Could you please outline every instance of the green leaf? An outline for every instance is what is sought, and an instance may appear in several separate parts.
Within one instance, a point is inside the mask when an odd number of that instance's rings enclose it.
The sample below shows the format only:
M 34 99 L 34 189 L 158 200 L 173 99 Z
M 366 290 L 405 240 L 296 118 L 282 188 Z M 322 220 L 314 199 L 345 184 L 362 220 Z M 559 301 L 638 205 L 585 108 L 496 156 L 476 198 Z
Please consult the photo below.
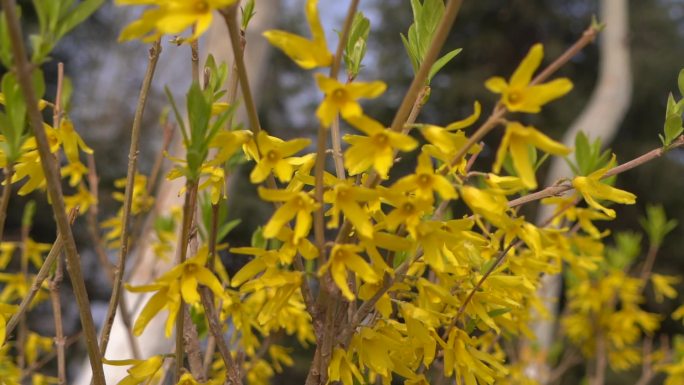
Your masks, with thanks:
M 247 30 L 249 23 L 255 14 L 256 14 L 255 9 L 255 1 L 253 0 L 248 0 L 244 7 L 242 7 L 242 19 L 241 28 L 243 31 Z
M 667 118 L 665 123 L 664 130 L 664 146 L 668 146 L 684 131 L 684 127 L 682 127 L 682 119 L 680 115 L 672 115 Z
M 678 76 L 678 86 L 680 94 L 680 95 L 684 96 L 684 69 L 681 69 Z
M 463 50 L 459 48 L 454 50 L 453 50 L 443 56 L 436 61 L 431 68 L 428 76 L 427 83 L 429 85 L 433 77 L 447 64 L 456 56 Z
M 618 232 L 615 237 L 615 246 L 606 248 L 606 258 L 609 265 L 615 268 L 624 269 L 632 265 L 641 252 L 641 235 L 633 232 Z
M 267 240 L 264 238 L 263 233 L 263 229 L 262 227 L 258 227 L 254 232 L 252 235 L 251 240 L 251 245 L 252 247 L 261 248 L 265 248 L 267 244 Z
M 230 221 L 222 225 L 219 229 L 217 236 L 217 241 L 221 241 L 226 236 L 235 228 L 241 223 L 241 219 L 238 218 Z
M 165 86 L 165 92 L 170 103 L 176 119 L 178 125 L 181 131 L 183 137 L 184 143 L 188 144 L 190 139 L 182 116 L 179 111 L 174 98 L 168 86 Z
M 663 207 L 659 205 L 647 205 L 647 216 L 640 218 L 640 223 L 642 227 L 646 232 L 649 238 L 649 241 L 652 247 L 660 247 L 666 235 L 672 231 L 677 226 L 678 222 L 675 219 L 667 220 L 666 213 Z
M 60 20 L 59 26 L 56 32 L 56 40 L 60 39 L 67 33 L 87 19 L 104 4 L 104 0 L 85 0 L 80 2 L 77 6 L 69 10 L 67 10 L 62 20 Z M 47 0 L 51 2 L 55 0 Z M 67 9 L 65 6 L 63 9 Z
M 11 68 L 13 64 L 13 57 L 11 49 L 11 42 L 9 36 L 9 32 L 7 26 L 6 19 L 4 10 L 0 14 L 0 61 L 5 68 Z M 17 7 L 17 11 L 19 11 L 19 7 Z
M 367 41 L 370 30 L 370 20 L 364 16 L 362 12 L 358 12 L 355 16 L 353 20 L 348 39 L 345 45 L 345 50 L 343 56 L 349 77 L 353 79 L 357 76 L 362 66 L 361 63 L 366 53 L 367 47 L 366 41 Z
M 36 210 L 36 204 L 34 200 L 29 200 L 25 206 L 24 211 L 22 217 L 22 228 L 29 229 L 32 227 L 33 220 Z
M 402 41 L 403 44 L 409 56 L 414 73 L 417 73 L 419 66 L 419 61 L 417 57 L 417 53 L 415 53 L 413 47 L 407 38 L 402 34 L 400 34 Z

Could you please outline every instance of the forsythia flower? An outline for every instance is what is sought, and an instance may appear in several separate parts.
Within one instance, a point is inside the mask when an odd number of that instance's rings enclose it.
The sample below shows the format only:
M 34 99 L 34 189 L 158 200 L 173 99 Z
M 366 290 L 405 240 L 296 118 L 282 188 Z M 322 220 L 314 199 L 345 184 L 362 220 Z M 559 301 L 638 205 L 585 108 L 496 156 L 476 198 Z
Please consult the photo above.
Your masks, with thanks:
M 285 202 L 275 212 L 263 230 L 263 234 L 265 238 L 272 238 L 277 236 L 282 228 L 286 226 L 289 221 L 296 217 L 296 222 L 292 242 L 296 246 L 300 240 L 306 237 L 311 229 L 312 221 L 311 213 L 319 206 L 309 194 L 303 192 L 267 189 L 260 187 L 258 191 L 260 198 L 266 201 L 277 202 Z
M 104 363 L 111 366 L 123 366 L 132 365 L 127 371 L 129 375 L 125 377 L 116 385 L 137 385 L 143 383 L 151 383 L 156 379 L 158 379 L 161 375 L 160 369 L 162 368 L 163 361 L 163 357 L 159 355 L 155 355 L 145 360 L 136 359 L 118 360 L 111 360 L 103 359 Z
M 79 214 L 83 214 L 87 212 L 91 205 L 97 204 L 97 200 L 95 196 L 86 188 L 82 184 L 78 186 L 76 194 L 69 196 L 64 196 L 64 199 L 67 212 L 71 210 L 76 207 L 79 207 Z
M 433 201 L 435 192 L 439 194 L 442 199 L 449 200 L 456 198 L 457 194 L 454 188 L 446 177 L 435 173 L 430 156 L 425 152 L 421 152 L 418 158 L 416 169 L 414 174 L 409 175 L 400 179 L 392 186 L 392 190 L 400 191 L 404 192 L 413 191 L 418 198 L 431 202 Z
M 496 160 L 493 166 L 494 173 L 499 173 L 505 158 L 506 152 L 510 152 L 514 167 L 525 186 L 529 189 L 533 189 L 537 187 L 534 167 L 531 163 L 528 149 L 530 144 L 548 153 L 559 155 L 566 155 L 570 153 L 570 149 L 559 143 L 554 141 L 534 128 L 535 127 L 526 127 L 521 124 L 516 122 L 507 124 L 505 133 L 498 150 Z
M 670 276 L 653 273 L 650 278 L 653 285 L 654 292 L 656 299 L 659 303 L 663 301 L 665 297 L 672 299 L 677 297 L 677 290 L 672 286 L 681 282 L 681 278 L 674 276 Z
M 225 8 L 234 4 L 236 0 L 116 0 L 116 5 L 150 5 L 156 8 L 148 9 L 142 14 L 141 18 L 128 25 L 121 33 L 118 41 L 126 41 L 140 38 L 143 42 L 150 42 L 155 40 L 163 34 L 169 34 L 173 35 L 181 33 L 189 27 L 196 28 L 191 39 L 196 39 L 208 29 L 213 19 L 213 12 Z
M 364 379 L 360 371 L 351 360 L 345 350 L 341 348 L 336 348 L 334 349 L 330 364 L 328 367 L 328 375 L 330 381 L 341 381 L 343 385 L 354 385 L 354 377 L 358 383 L 364 383 Z
M 310 145 L 310 139 L 295 139 L 290 141 L 286 141 L 267 135 L 264 131 L 260 131 L 256 139 L 258 153 L 254 147 L 249 149 L 252 156 L 256 159 L 257 163 L 250 175 L 250 181 L 253 183 L 261 183 L 267 178 L 272 170 L 279 180 L 286 182 L 290 180 L 294 171 L 294 166 L 301 163 L 302 158 L 288 158 Z
M 324 127 L 330 126 L 336 115 L 340 112 L 344 119 L 348 119 L 361 116 L 363 112 L 357 100 L 361 98 L 375 98 L 382 94 L 386 89 L 386 84 L 380 81 L 375 81 L 367 83 L 355 82 L 356 83 L 343 84 L 334 79 L 328 77 L 321 74 L 315 75 L 319 89 L 325 94 L 325 98 L 315 113 Z
M 263 33 L 263 36 L 273 45 L 281 50 L 301 67 L 307 69 L 311 69 L 317 67 L 326 67 L 331 65 L 333 58 L 332 53 L 328 51 L 325 35 L 319 17 L 317 7 L 318 0 L 307 0 L 306 7 L 306 16 L 312 35 L 312 41 L 297 35 L 283 31 L 277 30 L 270 30 Z
M 127 285 L 128 291 L 135 292 L 157 291 L 147 303 L 136 320 L 133 330 L 135 335 L 140 335 L 151 320 L 159 311 L 165 308 L 169 309 L 169 314 L 166 325 L 166 337 L 170 336 L 180 305 L 181 297 L 187 304 L 194 304 L 200 302 L 200 296 L 198 292 L 198 285 L 202 284 L 212 290 L 216 296 L 223 297 L 223 287 L 214 274 L 205 267 L 208 255 L 208 246 L 203 246 L 198 251 L 197 255 L 174 267 L 160 277 L 152 284 L 135 287 Z
M 6 337 L 6 323 L 10 316 L 20 308 L 16 305 L 12 305 L 0 303 L 0 347 L 2 347 L 5 341 Z
M 594 208 L 602 211 L 611 218 L 615 218 L 615 211 L 607 208 L 598 203 L 597 200 L 607 200 L 623 204 L 634 204 L 636 199 L 635 195 L 626 191 L 615 188 L 607 184 L 601 182 L 602 177 L 608 172 L 608 165 L 592 173 L 588 176 L 579 176 L 574 178 L 572 182 L 573 187 L 581 194 L 589 205 Z M 613 164 L 612 160 L 609 164 Z
M 355 296 L 349 288 L 347 284 L 347 269 L 351 270 L 356 273 L 359 278 L 366 282 L 373 283 L 379 282 L 380 278 L 370 266 L 358 253 L 363 250 L 360 246 L 351 244 L 336 244 L 331 251 L 329 261 L 321 267 L 320 274 L 324 273 L 329 270 L 333 279 L 344 296 L 350 301 L 354 300 Z
M 72 121 L 65 117 L 61 122 L 57 135 L 58 135 L 67 158 L 70 163 L 80 163 L 79 153 L 79 149 L 88 154 L 93 154 L 93 150 L 85 144 L 83 140 L 75 130 Z
M 394 163 L 394 153 L 395 149 L 403 151 L 411 151 L 418 145 L 417 141 L 405 134 L 395 132 L 384 127 L 377 121 L 365 115 L 349 118 L 348 121 L 368 136 L 352 135 L 345 135 L 344 140 L 351 145 L 345 152 L 344 165 L 349 171 L 349 175 L 356 175 L 365 171 L 372 166 L 382 179 L 386 179 L 389 170 Z
M 539 66 L 543 57 L 543 46 L 540 44 L 535 44 L 512 75 L 509 82 L 501 77 L 492 77 L 486 81 L 485 86 L 492 92 L 502 94 L 502 102 L 509 111 L 516 112 L 538 113 L 543 105 L 568 93 L 573 87 L 571 81 L 566 78 L 556 79 L 544 84 L 532 85 L 531 82 L 533 74 Z
M 359 186 L 354 186 L 351 182 L 344 181 L 334 185 L 332 189 L 324 192 L 324 202 L 333 204 L 329 212 L 331 218 L 327 225 L 328 228 L 336 228 L 339 224 L 339 214 L 341 211 L 354 226 L 360 235 L 367 238 L 371 238 L 373 234 L 373 227 L 368 212 L 362 208 L 359 202 L 366 202 L 376 198 L 377 194 L 374 190 Z

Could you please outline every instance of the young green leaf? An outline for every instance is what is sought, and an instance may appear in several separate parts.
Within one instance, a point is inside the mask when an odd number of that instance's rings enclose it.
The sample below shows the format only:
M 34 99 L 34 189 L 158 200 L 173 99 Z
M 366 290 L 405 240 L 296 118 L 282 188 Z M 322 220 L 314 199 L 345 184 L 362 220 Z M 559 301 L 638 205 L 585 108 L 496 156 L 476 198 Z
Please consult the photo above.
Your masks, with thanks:
M 463 50 L 459 48 L 454 50 L 453 50 L 443 56 L 436 61 L 431 68 L 427 81 L 428 86 L 434 76 L 447 64 L 456 56 Z
M 348 39 L 346 43 L 343 57 L 347 68 L 348 76 L 353 79 L 357 76 L 362 66 L 361 64 L 367 49 L 367 40 L 370 30 L 370 21 L 359 11 L 355 16 L 353 20 Z
M 642 227 L 646 232 L 649 238 L 650 245 L 653 247 L 660 247 L 666 235 L 672 231 L 677 226 L 678 222 L 673 219 L 667 220 L 666 213 L 663 207 L 659 205 L 647 205 L 647 216 L 640 218 L 640 223 Z
M 680 95 L 684 96 L 684 69 L 681 69 L 678 76 L 678 86 L 680 93 Z

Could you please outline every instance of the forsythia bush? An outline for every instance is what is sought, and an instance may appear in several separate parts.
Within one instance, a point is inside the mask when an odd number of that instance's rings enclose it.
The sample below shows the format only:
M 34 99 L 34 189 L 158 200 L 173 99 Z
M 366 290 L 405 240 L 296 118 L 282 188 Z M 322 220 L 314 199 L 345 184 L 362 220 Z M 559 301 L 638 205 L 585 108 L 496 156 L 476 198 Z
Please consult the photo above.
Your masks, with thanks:
M 6 172 L 0 206 L 0 240 L 13 185 L 19 195 L 46 190 L 60 234 L 53 244 L 36 243 L 30 236 L 33 206 L 26 207 L 20 242 L 1 242 L 0 269 L 5 269 L 13 258 L 20 260 L 21 271 L 0 273 L 0 385 L 67 383 L 59 293 L 64 254 L 79 309 L 95 385 L 105 384 L 102 365 L 128 365 L 128 375 L 119 384 L 220 384 L 264 384 L 302 357 L 293 351 L 309 349 L 307 384 L 344 383 L 467 384 L 532 384 L 558 378 L 574 363 L 592 362 L 587 378 L 600 384 L 607 366 L 616 372 L 642 366 L 643 378 L 664 372 L 668 384 L 684 384 L 684 341 L 652 341 L 665 317 L 644 310 L 644 290 L 650 286 L 658 301 L 677 296 L 678 277 L 652 273 L 653 262 L 666 234 L 676 225 L 659 207 L 650 208 L 643 222 L 649 245 L 646 262 L 639 265 L 641 235 L 600 231 L 593 222 L 616 218 L 610 204 L 634 204 L 636 196 L 615 186 L 615 176 L 681 145 L 683 100 L 669 99 L 662 147 L 632 161 L 618 164 L 615 156 L 581 134 L 572 150 L 525 121 L 574 88 L 569 78 L 552 78 L 554 72 L 594 39 L 602 27 L 594 22 L 567 53 L 544 67 L 544 45 L 535 43 L 509 77 L 492 76 L 483 86 L 501 97 L 486 118 L 477 100 L 472 115 L 458 121 L 433 124 L 416 120 L 429 97 L 432 77 L 461 52 L 457 49 L 437 57 L 460 8 L 460 0 L 411 0 L 414 20 L 403 41 L 416 75 L 389 127 L 365 113 L 361 101 L 381 98 L 387 87 L 382 81 L 360 81 L 370 24 L 352 0 L 336 52 L 330 52 L 326 33 L 336 28 L 320 24 L 317 0 L 306 0 L 305 10 L 310 37 L 273 29 L 263 34 L 269 42 L 314 77 L 322 98 L 315 115 L 320 123 L 317 138 L 280 139 L 261 126 L 250 90 L 240 40 L 253 15 L 254 1 L 244 3 L 241 13 L 237 0 L 116 0 L 119 5 L 144 7 L 141 16 L 122 31 L 120 39 L 151 43 L 150 59 L 134 123 L 128 176 L 116 183 L 121 209 L 92 232 L 114 290 L 98 344 L 69 221 L 93 212 L 96 176 L 84 159 L 93 155 L 69 119 L 71 86 L 60 70 L 57 95 L 46 95 L 40 65 L 53 65 L 48 56 L 59 39 L 95 11 L 103 0 L 32 1 L 40 24 L 26 53 L 15 0 L 4 0 L 0 27 L 0 61 L 8 71 L 1 80 L 0 161 Z M 154 213 L 156 178 L 135 172 L 141 117 L 160 51 L 160 39 L 171 39 L 199 54 L 197 40 L 214 21 L 227 23 L 235 59 L 231 66 L 208 57 L 203 71 L 196 65 L 184 107 L 167 91 L 169 103 L 182 137 L 183 152 L 165 155 L 173 165 L 165 178 L 185 180 L 183 207 Z M 227 248 L 228 257 L 248 260 L 240 270 L 229 275 L 218 256 L 224 236 L 240 223 L 225 221 L 226 179 L 240 167 L 249 167 L 263 205 L 273 205 L 273 216 L 254 234 L 251 247 Z M 176 336 L 175 350 L 156 355 L 119 360 L 107 360 L 107 346 L 115 313 L 129 320 L 132 343 L 155 317 L 165 318 L 165 337 Z M 538 293 L 543 275 L 563 274 L 567 286 L 556 351 L 535 351 L 531 323 L 540 317 L 552 317 Z M 156 214 L 152 248 L 157 258 L 173 261 L 173 267 L 150 282 L 135 287 L 123 281 L 128 251 L 141 237 L 141 219 Z M 25 323 L 36 303 L 52 300 L 57 337 L 53 340 L 30 331 Z M 575 174 L 547 188 L 538 189 L 536 170 L 551 156 L 565 156 Z M 488 133 L 497 129 L 505 131 L 489 173 L 472 169 Z M 518 213 L 521 206 L 537 200 L 554 207 L 554 215 L 536 223 Z M 539 359 L 555 370 L 545 379 L 529 377 L 526 367 Z M 398 156 L 415 159 L 415 167 L 403 176 L 392 172 Z M 148 294 L 139 311 L 125 301 L 121 290 Z M 247 130 L 234 120 L 236 105 L 244 105 L 248 113 Z M 45 375 L 40 366 L 55 360 L 58 374 Z M 119 252 L 116 266 L 109 266 L 105 249 Z M 239 82 L 241 93 L 226 88 L 228 79 Z M 684 319 L 684 306 L 670 316 Z M 340 137 L 343 125 L 353 133 Z

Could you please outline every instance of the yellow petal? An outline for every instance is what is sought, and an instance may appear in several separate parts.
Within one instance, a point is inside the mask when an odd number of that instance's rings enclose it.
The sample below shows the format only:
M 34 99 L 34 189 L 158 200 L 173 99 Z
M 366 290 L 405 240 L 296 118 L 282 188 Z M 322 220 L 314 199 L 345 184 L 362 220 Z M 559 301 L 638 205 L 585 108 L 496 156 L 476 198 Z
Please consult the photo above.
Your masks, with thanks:
M 541 63 L 544 53 L 543 46 L 540 44 L 535 44 L 528 53 L 511 77 L 510 82 L 510 87 L 519 88 L 525 87 L 532 81 L 532 76 Z
M 485 83 L 485 87 L 489 90 L 494 93 L 501 93 L 505 92 L 508 87 L 508 85 L 505 79 L 501 77 L 493 77 L 488 79 Z
M 481 112 L 481 106 L 479 102 L 475 100 L 474 105 L 474 110 L 473 114 L 462 120 L 454 122 L 444 128 L 448 131 L 452 131 L 462 129 L 470 126 L 475 123 L 480 116 Z

